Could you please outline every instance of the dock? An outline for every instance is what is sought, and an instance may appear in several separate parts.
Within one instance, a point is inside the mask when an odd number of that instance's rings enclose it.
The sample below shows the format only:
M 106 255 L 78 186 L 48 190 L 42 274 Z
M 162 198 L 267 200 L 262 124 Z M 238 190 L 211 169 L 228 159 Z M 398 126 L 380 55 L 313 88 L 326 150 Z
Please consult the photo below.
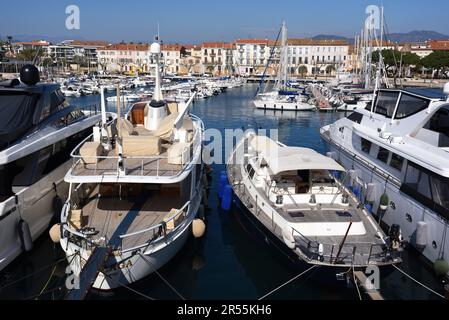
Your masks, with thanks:
M 380 301 L 385 300 L 384 298 L 379 291 L 380 290 L 375 289 L 371 289 L 366 287 L 366 283 L 367 279 L 366 274 L 361 271 L 355 271 L 354 274 L 355 280 L 360 287 L 362 287 L 366 295 L 372 300 Z

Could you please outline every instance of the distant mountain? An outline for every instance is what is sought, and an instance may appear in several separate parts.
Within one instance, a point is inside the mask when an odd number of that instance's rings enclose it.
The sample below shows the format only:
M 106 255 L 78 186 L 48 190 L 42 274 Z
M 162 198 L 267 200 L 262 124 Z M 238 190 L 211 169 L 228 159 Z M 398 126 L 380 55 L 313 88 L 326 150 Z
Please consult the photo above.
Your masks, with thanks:
M 406 33 L 391 33 L 386 36 L 386 40 L 399 43 L 408 42 L 424 42 L 428 40 L 438 40 L 449 39 L 449 36 L 433 31 L 413 31 Z M 347 38 L 342 36 L 321 34 L 311 38 L 311 39 L 318 40 L 330 39 L 333 40 L 345 40 L 352 44 L 354 43 L 354 38 Z
M 319 34 L 311 38 L 311 39 L 316 40 L 344 40 L 348 41 L 351 39 L 342 36 L 332 35 Z
M 438 40 L 449 39 L 449 36 L 433 31 L 410 31 L 412 32 L 404 33 L 392 33 L 388 35 L 387 34 L 387 39 L 391 41 L 400 43 L 405 42 L 424 42 L 428 40 Z

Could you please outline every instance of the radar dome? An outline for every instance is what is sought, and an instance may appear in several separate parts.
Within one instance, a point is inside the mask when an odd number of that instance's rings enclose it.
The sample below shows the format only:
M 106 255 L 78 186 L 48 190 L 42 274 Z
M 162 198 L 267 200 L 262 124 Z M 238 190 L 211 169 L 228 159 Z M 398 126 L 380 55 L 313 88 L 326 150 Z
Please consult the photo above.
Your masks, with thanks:
M 150 48 L 150 52 L 153 54 L 160 54 L 161 50 L 160 44 L 156 42 L 154 43 L 152 43 Z
M 39 71 L 38 70 L 36 66 L 29 64 L 24 66 L 23 66 L 20 72 L 20 80 L 27 85 L 31 86 L 34 85 L 40 81 Z

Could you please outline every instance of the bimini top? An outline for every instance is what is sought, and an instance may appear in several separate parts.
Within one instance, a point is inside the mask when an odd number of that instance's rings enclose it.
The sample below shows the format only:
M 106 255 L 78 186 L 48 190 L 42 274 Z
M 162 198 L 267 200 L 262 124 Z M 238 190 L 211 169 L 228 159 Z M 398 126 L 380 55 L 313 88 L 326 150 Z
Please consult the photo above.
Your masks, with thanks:
M 250 143 L 252 148 L 259 153 L 260 161 L 261 165 L 267 165 L 272 174 L 276 175 L 282 172 L 298 170 L 326 170 L 345 171 L 345 169 L 334 160 L 319 153 L 311 149 L 306 148 L 282 146 L 270 139 L 263 136 L 255 136 Z

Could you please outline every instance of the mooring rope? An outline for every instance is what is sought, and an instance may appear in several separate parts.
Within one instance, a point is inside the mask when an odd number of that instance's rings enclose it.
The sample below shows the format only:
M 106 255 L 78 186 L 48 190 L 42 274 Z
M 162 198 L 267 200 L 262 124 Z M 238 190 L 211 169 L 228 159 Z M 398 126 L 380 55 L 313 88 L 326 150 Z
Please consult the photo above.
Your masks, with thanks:
M 415 279 L 410 275 L 408 274 L 404 271 L 400 269 L 400 268 L 393 264 L 393 268 L 394 267 L 403 274 L 412 280 L 426 289 L 431 292 L 440 297 L 444 299 L 446 299 L 445 296 L 444 296 L 437 292 L 433 290 L 427 286 Z
M 119 281 L 117 281 L 120 285 L 129 290 L 149 300 L 156 300 L 156 299 L 149 296 L 132 288 L 127 285 L 122 283 Z
M 355 285 L 358 293 L 359 299 L 359 300 L 363 300 L 359 289 L 358 284 L 356 280 L 355 275 L 354 265 L 352 266 L 353 280 Z
M 60 259 L 53 263 L 45 266 L 39 269 L 35 272 L 31 274 L 25 276 L 15 280 L 1 287 L 0 286 L 0 291 L 7 287 L 8 287 L 21 281 L 31 277 L 37 274 L 42 272 L 47 269 L 52 267 L 63 261 L 72 256 L 72 255 L 65 258 Z
M 154 271 L 167 285 L 168 286 L 183 300 L 186 300 L 169 282 L 156 270 L 150 261 L 148 261 L 140 252 L 139 254 L 143 260 L 147 262 L 153 269 Z
M 290 283 L 308 272 L 316 267 L 317 267 L 317 265 L 313 265 L 313 266 L 306 270 L 301 273 L 293 278 L 289 280 L 283 284 L 279 286 L 263 296 L 258 299 L 258 300 L 262 300 L 273 293 Z

